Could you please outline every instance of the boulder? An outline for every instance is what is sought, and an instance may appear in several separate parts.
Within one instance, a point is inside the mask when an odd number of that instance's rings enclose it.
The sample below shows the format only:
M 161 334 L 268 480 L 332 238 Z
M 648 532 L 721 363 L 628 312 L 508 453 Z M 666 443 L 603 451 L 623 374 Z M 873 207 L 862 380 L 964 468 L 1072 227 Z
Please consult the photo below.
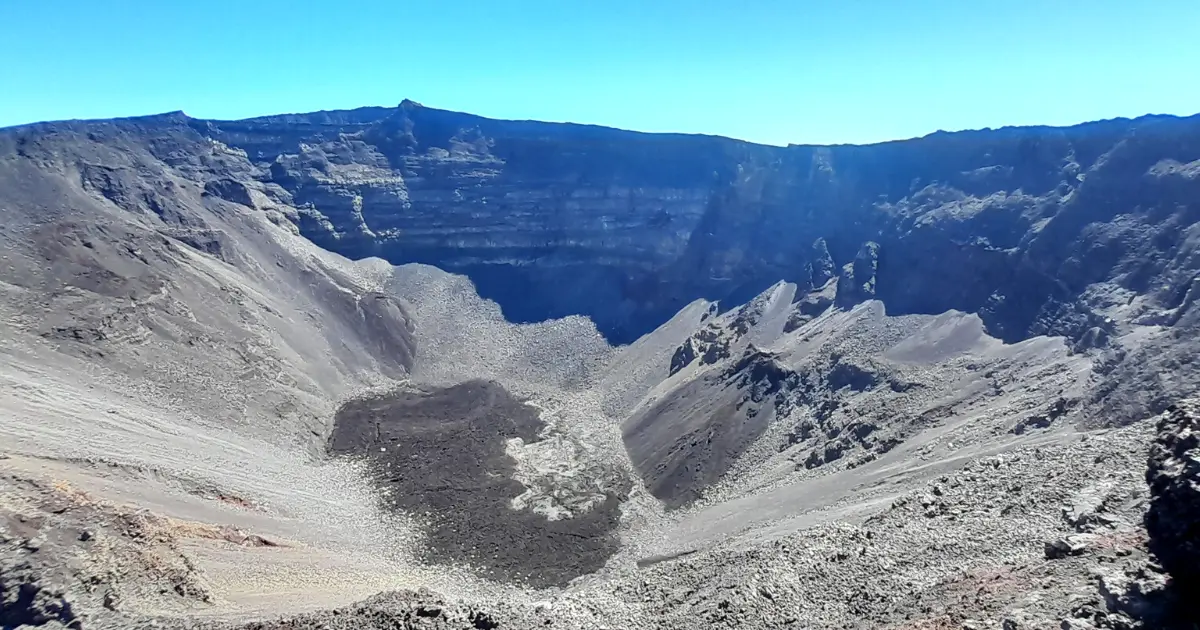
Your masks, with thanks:
M 1060 559 L 1068 556 L 1081 555 L 1090 547 L 1094 546 L 1098 539 L 1096 534 L 1073 534 L 1046 543 L 1044 552 L 1047 559 Z
M 879 244 L 868 240 L 860 249 L 853 262 L 846 264 L 838 281 L 837 296 L 837 302 L 843 306 L 851 306 L 857 303 L 874 298 L 876 293 L 876 275 L 878 268 Z
M 1177 584 L 1185 588 L 1194 589 L 1200 587 L 1200 400 L 1193 399 L 1170 406 L 1158 421 L 1156 439 L 1151 448 L 1146 478 L 1151 494 L 1150 505 L 1145 517 L 1150 549 Z

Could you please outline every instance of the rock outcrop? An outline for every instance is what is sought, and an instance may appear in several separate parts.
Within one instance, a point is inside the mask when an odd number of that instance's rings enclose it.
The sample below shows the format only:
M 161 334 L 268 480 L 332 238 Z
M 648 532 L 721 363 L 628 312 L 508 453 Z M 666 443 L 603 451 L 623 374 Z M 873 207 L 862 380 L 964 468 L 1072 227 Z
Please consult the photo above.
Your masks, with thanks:
M 1171 407 L 1158 421 L 1156 439 L 1151 449 L 1146 477 L 1150 490 L 1151 498 L 1145 521 L 1151 550 L 1183 591 L 1200 592 L 1200 403 L 1192 399 Z
M 812 285 L 816 287 L 823 286 L 826 282 L 834 277 L 836 266 L 829 251 L 826 241 L 822 238 L 817 238 L 814 242 L 812 248 L 812 259 L 810 263 L 810 276 Z
M 294 235 L 303 209 L 290 205 L 287 190 L 256 180 L 256 169 L 243 152 L 197 134 L 180 115 L 111 121 L 50 123 L 0 130 L 0 279 L 5 345 L 28 335 L 65 356 L 104 363 L 105 368 L 160 392 L 183 414 L 203 408 L 205 421 L 222 422 L 248 434 L 312 444 L 324 430 L 327 401 L 381 380 L 406 377 L 414 364 L 413 321 L 400 299 L 380 292 L 350 261 L 325 254 Z M 5 357 L 6 366 L 18 365 L 12 354 Z M 88 435 L 71 429 L 80 441 Z
M 848 263 L 843 267 L 837 290 L 837 301 L 844 306 L 851 306 L 859 302 L 874 298 L 876 294 L 876 277 L 878 272 L 879 246 L 876 242 L 867 242 L 862 246 L 852 262 Z

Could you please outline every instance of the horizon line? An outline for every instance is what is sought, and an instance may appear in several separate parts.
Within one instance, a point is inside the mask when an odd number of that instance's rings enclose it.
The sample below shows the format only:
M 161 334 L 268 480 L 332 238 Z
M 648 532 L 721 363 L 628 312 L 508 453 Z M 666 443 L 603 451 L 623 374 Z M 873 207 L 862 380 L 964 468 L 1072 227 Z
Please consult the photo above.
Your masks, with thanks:
M 306 116 L 352 112 L 372 109 L 398 111 L 407 104 L 419 108 L 500 122 L 536 124 L 603 129 L 625 133 L 645 135 L 698 137 L 721 139 L 752 145 L 781 148 L 798 147 L 825 147 L 870 146 L 917 140 L 939 135 L 998 132 L 1008 130 L 1064 130 L 1093 125 L 1120 122 L 1133 122 L 1145 119 L 1170 119 L 1183 120 L 1200 117 L 1200 111 L 1190 114 L 1147 113 L 1134 116 L 1119 116 L 1062 124 L 1023 124 L 954 129 L 938 129 L 919 135 L 867 142 L 821 143 L 794 143 L 778 144 L 744 139 L 715 133 L 680 131 L 650 131 L 613 126 L 608 124 L 542 119 L 493 117 L 466 111 L 428 106 L 416 100 L 405 98 L 395 105 L 365 105 L 347 108 L 320 109 L 303 112 L 290 111 L 255 115 L 237 118 L 212 118 L 193 116 L 181 109 L 153 113 L 122 116 L 41 120 L 0 126 L 0 132 L 35 126 L 72 123 L 97 123 L 169 118 L 182 115 L 185 119 L 214 123 L 227 123 L 296 116 Z

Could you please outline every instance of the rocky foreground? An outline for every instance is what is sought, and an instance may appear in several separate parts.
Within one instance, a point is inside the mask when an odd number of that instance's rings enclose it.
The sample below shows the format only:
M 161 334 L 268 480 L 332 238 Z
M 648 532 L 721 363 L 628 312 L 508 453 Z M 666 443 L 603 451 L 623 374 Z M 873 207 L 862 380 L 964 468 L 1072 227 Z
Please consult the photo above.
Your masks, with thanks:
M 261 628 L 694 628 L 698 627 L 823 628 L 1189 628 L 1195 621 L 1195 519 L 1190 516 L 1200 503 L 1195 440 L 1199 403 L 1186 400 L 1152 423 L 1086 434 L 1068 444 L 1025 448 L 974 462 L 900 498 L 859 525 L 831 524 L 751 546 L 733 544 L 656 562 L 535 603 L 457 599 L 426 590 L 384 593 L 352 606 L 250 624 L 164 618 L 152 620 L 125 615 L 113 588 L 123 580 L 200 599 L 206 598 L 202 578 L 177 549 L 182 540 L 196 536 L 219 538 L 240 546 L 276 544 L 235 530 L 212 528 L 123 511 L 63 487 L 34 487 L 36 500 L 19 511 L 7 510 L 0 598 L 4 623 L 60 627 Z M 96 565 L 98 548 L 104 548 L 110 564 Z

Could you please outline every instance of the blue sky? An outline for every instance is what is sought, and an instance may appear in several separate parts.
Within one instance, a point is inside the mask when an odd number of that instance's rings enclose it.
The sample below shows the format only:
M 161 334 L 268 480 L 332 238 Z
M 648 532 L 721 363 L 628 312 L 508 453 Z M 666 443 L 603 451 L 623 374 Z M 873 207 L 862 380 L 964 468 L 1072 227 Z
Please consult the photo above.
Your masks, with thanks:
M 1022 124 L 1062 124 L 1149 113 L 1200 113 L 1200 0 L 1029 0 L 914 0 L 870 1 L 745 0 L 722 2 L 699 0 L 340 0 L 328 2 L 139 0 L 0 0 L 0 126 L 50 119 L 126 116 L 182 109 L 194 117 L 223 118 L 396 103 L 407 97 L 431 106 L 499 117 L 594 123 L 639 130 L 710 133 L 769 143 L 862 143 L 922 135 L 934 131 Z

